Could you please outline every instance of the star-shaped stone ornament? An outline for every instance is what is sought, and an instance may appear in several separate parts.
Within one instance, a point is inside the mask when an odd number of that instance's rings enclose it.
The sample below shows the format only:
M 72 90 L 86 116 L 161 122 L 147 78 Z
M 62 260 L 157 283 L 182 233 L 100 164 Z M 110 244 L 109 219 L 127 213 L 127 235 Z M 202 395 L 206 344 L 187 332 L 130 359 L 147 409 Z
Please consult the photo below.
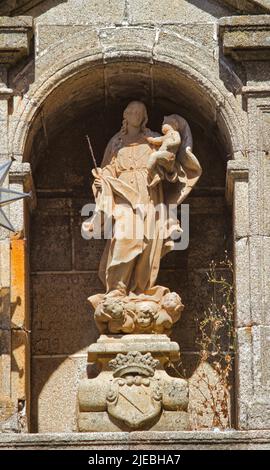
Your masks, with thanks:
M 8 218 L 2 209 L 2 206 L 8 205 L 20 199 L 30 196 L 30 193 L 19 192 L 4 188 L 2 186 L 11 166 L 12 162 L 10 161 L 0 165 L 0 226 L 1 226 L 11 231 L 15 232 L 15 230 Z

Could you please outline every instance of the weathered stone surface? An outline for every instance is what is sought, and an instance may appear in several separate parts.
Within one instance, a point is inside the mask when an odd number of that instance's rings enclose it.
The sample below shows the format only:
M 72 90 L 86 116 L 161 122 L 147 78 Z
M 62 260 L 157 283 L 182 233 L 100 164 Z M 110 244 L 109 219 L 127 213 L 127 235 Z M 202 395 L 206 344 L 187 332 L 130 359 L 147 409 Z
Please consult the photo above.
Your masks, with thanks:
M 109 432 L 119 432 L 119 427 L 111 420 L 106 412 L 97 412 L 93 413 L 89 412 L 80 413 L 78 420 L 78 426 L 81 432 L 94 432 L 98 432 L 103 433 L 105 428 L 109 430 Z
M 72 24 L 76 17 L 76 23 L 89 24 L 111 24 L 120 23 L 124 20 L 125 8 L 125 4 L 124 0 L 115 0 L 104 3 L 96 1 L 90 3 L 85 0 L 69 0 L 68 2 L 60 3 L 53 8 L 44 10 L 42 6 L 36 6 L 31 10 L 31 14 L 36 18 L 36 23 L 51 24 Z
M 81 217 L 74 217 L 74 247 L 75 255 L 74 266 L 76 270 L 98 270 L 99 264 L 106 242 L 107 241 L 102 239 L 100 240 L 96 239 L 90 240 L 86 240 L 82 238 L 81 231 L 81 224 L 82 220 Z
M 41 271 L 68 271 L 72 270 L 72 260 L 71 215 L 71 201 L 64 199 L 51 199 L 49 200 L 41 200 L 36 211 L 33 215 L 32 220 L 31 243 L 30 251 L 31 253 L 31 270 L 36 272 Z
M 166 31 L 171 31 L 178 34 L 182 37 L 189 38 L 193 41 L 201 45 L 214 52 L 214 50 L 217 44 L 216 26 L 215 23 L 209 23 L 207 22 L 203 24 L 189 23 L 185 24 L 181 23 L 180 25 L 165 25 Z
M 109 432 L 119 432 L 119 428 L 113 421 L 109 419 L 107 412 L 97 412 L 95 413 L 80 413 L 78 424 L 82 432 L 88 432 L 90 431 L 104 433 L 104 428 Z M 164 429 L 168 429 L 168 431 L 175 431 L 187 428 L 188 426 L 188 418 L 187 413 L 183 412 L 177 412 L 163 411 L 163 412 L 158 422 L 151 427 L 151 432 L 156 431 L 164 431 Z
M 259 15 L 253 16 L 248 16 L 222 18 L 219 23 L 220 29 L 220 34 L 223 45 L 223 51 L 225 55 L 231 55 L 236 60 L 269 60 L 269 18 L 265 15 Z
M 32 430 L 35 432 L 71 432 L 76 431 L 76 397 L 79 381 L 85 375 L 86 363 L 86 354 L 75 357 L 61 356 L 59 358 L 56 356 L 41 357 L 35 356 L 32 361 Z
M 96 274 L 87 273 L 83 274 L 60 274 L 38 274 L 32 276 L 32 352 L 36 355 L 64 354 L 68 355 L 80 351 L 88 346 L 95 340 L 98 335 L 94 322 L 90 307 L 87 301 L 87 297 L 92 293 L 96 293 L 98 289 L 97 278 Z
M 51 25 L 46 25 L 36 23 L 37 41 L 41 40 L 41 49 L 36 48 L 36 59 L 35 68 L 36 78 L 37 78 L 43 75 L 49 67 L 53 67 L 58 63 L 62 63 L 63 61 L 67 64 L 71 59 L 78 60 L 85 55 L 85 46 L 88 42 L 91 46 L 90 52 L 92 56 L 101 56 L 102 51 L 98 34 L 97 29 L 87 25 L 83 27 L 75 25 L 65 25 L 57 24 L 56 26 L 52 26 L 52 37 L 50 32 L 51 28 Z M 50 39 L 48 39 L 48 34 L 49 33 Z
M 269 403 L 270 402 L 266 401 L 261 400 L 263 401 L 258 401 L 254 403 L 249 407 L 248 414 L 248 429 L 265 429 L 265 427 L 269 425 L 270 417 L 270 408 Z
M 268 303 L 269 295 L 269 279 L 270 261 L 269 257 L 270 241 L 270 237 L 257 236 L 249 238 L 250 260 L 250 294 L 251 316 L 253 323 L 259 325 L 269 325 Z
M 218 212 L 210 209 L 208 213 L 192 215 L 192 210 L 191 208 L 190 225 L 190 241 L 188 249 L 188 263 L 189 269 L 195 268 L 200 269 L 208 269 L 212 261 L 218 262 L 224 258 L 225 250 L 230 250 L 230 214 L 225 206 L 224 201 L 220 197 L 220 208 Z M 214 205 L 214 200 L 212 204 Z
M 117 52 L 122 49 L 127 51 L 129 50 L 133 51 L 136 49 L 138 53 L 141 49 L 151 54 L 155 41 L 156 33 L 155 29 L 147 27 L 141 28 L 139 29 L 135 27 L 126 27 L 122 28 L 118 27 L 119 28 L 101 28 L 99 34 L 102 46 L 105 53 L 113 52 Z
M 58 433 L 22 434 L 18 435 L 10 434 L 2 434 L 0 438 L 0 449 L 35 449 L 40 450 L 45 449 L 70 449 L 95 450 L 99 449 L 104 450 L 134 450 L 155 449 L 177 450 L 269 450 L 270 440 L 270 435 L 269 431 L 243 431 L 228 430 L 224 431 L 199 431 L 181 432 L 142 431 L 129 433 L 125 432 L 80 433 Z
M 16 415 L 16 407 L 14 403 L 9 396 L 6 396 L 0 395 L 0 432 L 13 432 L 18 430 L 18 427 L 16 421 L 17 416 Z
M 87 421 L 91 414 L 95 420 L 94 415 L 98 412 L 103 412 L 104 418 L 107 413 L 105 413 L 106 409 L 106 395 L 107 395 L 110 383 L 110 377 L 108 373 L 106 378 L 105 375 L 101 384 L 100 382 L 99 391 L 98 395 L 95 393 L 97 389 L 97 385 L 99 382 L 99 378 L 85 379 L 81 380 L 80 383 L 78 398 L 80 405 L 81 416 L 81 420 L 84 421 L 83 415 L 87 413 Z M 94 411 L 95 413 L 90 413 Z M 114 427 L 117 428 L 117 426 Z
M 213 21 L 214 23 L 216 17 L 226 16 L 229 12 L 228 8 L 215 4 L 211 3 L 207 0 L 204 4 L 202 9 L 200 2 L 189 2 L 180 0 L 176 0 L 168 9 L 168 4 L 163 0 L 157 4 L 154 0 L 147 1 L 147 15 L 145 10 L 146 4 L 141 0 L 136 0 L 130 7 L 129 16 L 130 14 L 131 23 L 169 23 L 189 23 L 191 16 L 194 23 L 196 20 L 203 21 Z
M 121 430 L 145 429 L 170 430 L 188 429 L 188 417 L 186 412 L 188 404 L 188 390 L 187 381 L 183 379 L 169 376 L 163 367 L 166 363 L 176 361 L 179 356 L 179 347 L 164 334 L 134 334 L 130 335 L 102 335 L 97 342 L 91 345 L 88 352 L 88 362 L 95 362 L 102 370 L 97 377 L 82 380 L 79 385 L 78 400 L 79 409 L 78 418 L 78 429 L 82 432 L 86 431 L 100 432 L 106 430 L 114 431 Z
M 254 384 L 255 390 L 254 390 L 256 398 L 267 401 L 267 397 L 270 389 L 270 373 L 268 363 L 269 365 L 270 343 L 270 326 L 252 326 L 252 336 L 254 352 L 253 356 Z
M 0 63 L 9 65 L 13 64 L 23 57 L 28 55 L 30 51 L 30 42 L 33 34 L 32 27 L 32 21 L 33 21 L 31 17 L 18 17 L 14 18 L 4 17 L 0 17 Z
M 36 51 L 37 56 L 41 55 L 49 47 L 53 45 L 58 45 L 62 51 L 64 41 L 65 41 L 69 35 L 73 35 L 79 33 L 86 34 L 89 29 L 94 33 L 91 26 L 86 27 L 86 25 L 60 25 L 48 24 L 36 24 L 36 38 L 38 42 L 38 47 Z M 74 51 L 78 51 L 78 46 L 76 43 L 74 46 Z M 93 34 L 91 43 L 93 44 L 94 34 Z
M 241 358 L 240 362 L 238 358 L 238 388 L 239 392 L 236 399 L 236 404 L 238 416 L 238 421 L 240 429 L 248 429 L 248 405 L 252 402 L 253 394 L 252 384 L 253 378 L 253 369 L 251 357 L 252 357 L 252 328 L 249 326 L 245 327 L 237 328 L 237 357 Z
M 247 326 L 251 324 L 250 294 L 250 285 L 249 287 L 250 279 L 250 269 L 249 264 L 247 261 L 249 258 L 249 241 L 247 237 L 245 237 L 240 239 L 235 242 L 235 294 L 237 311 L 236 316 L 236 326 Z
M 8 105 L 7 100 L 4 99 L 0 100 L 0 145 L 1 153 L 5 153 L 7 150 L 8 133 L 8 129 L 7 118 L 6 120 Z

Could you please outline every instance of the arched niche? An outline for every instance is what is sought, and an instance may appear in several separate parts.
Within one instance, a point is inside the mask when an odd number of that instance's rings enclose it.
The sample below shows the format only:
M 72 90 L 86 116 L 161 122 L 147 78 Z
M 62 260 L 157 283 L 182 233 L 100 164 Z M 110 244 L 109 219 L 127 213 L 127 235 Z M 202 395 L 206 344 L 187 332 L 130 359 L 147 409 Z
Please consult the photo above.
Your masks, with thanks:
M 203 174 L 197 187 L 186 202 L 190 204 L 190 244 L 187 250 L 168 255 L 162 262 L 159 282 L 180 293 L 186 306 L 182 319 L 175 329 L 173 338 L 180 343 L 182 357 L 189 375 L 193 373 L 196 360 L 196 333 L 195 314 L 200 316 L 207 303 L 208 295 L 205 274 L 211 259 L 222 259 L 225 250 L 231 251 L 231 217 L 225 202 L 225 186 L 226 162 L 245 145 L 239 117 L 235 110 L 237 103 L 218 81 L 210 80 L 197 69 L 177 59 L 142 57 L 130 52 L 102 60 L 84 55 L 72 63 L 60 64 L 55 72 L 46 73 L 33 85 L 27 101 L 20 106 L 21 115 L 14 133 L 13 153 L 16 158 L 31 162 L 37 197 L 37 206 L 30 219 L 30 285 L 32 332 L 32 431 L 76 431 L 76 396 L 78 381 L 85 372 L 87 348 L 98 336 L 87 300 L 89 294 L 103 290 L 96 273 L 103 246 L 103 241 L 88 242 L 82 239 L 80 232 L 80 210 L 83 204 L 91 200 L 90 181 L 92 164 L 84 134 L 90 136 L 98 164 L 107 142 L 120 127 L 122 110 L 131 99 L 139 99 L 145 102 L 149 115 L 149 127 L 158 131 L 164 114 L 177 113 L 188 119 L 194 137 L 194 151 L 203 166 Z

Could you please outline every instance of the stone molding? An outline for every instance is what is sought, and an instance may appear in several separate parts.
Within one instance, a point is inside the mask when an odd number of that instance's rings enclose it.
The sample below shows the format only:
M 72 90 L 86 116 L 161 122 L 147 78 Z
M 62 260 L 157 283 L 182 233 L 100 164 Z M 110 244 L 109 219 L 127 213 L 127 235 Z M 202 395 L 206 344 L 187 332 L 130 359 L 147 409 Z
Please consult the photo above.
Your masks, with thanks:
M 270 56 L 270 44 L 269 40 L 270 28 L 270 15 L 251 15 L 249 16 L 239 16 L 222 18 L 219 22 L 219 34 L 221 41 L 224 55 L 230 56 L 237 61 L 269 60 Z
M 29 55 L 30 51 L 30 45 L 33 34 L 33 21 L 32 17 L 22 17 L 24 16 L 12 18 L 8 17 L 0 17 L 0 63 L 9 66 L 13 65 L 19 60 L 24 57 Z
M 146 449 L 189 450 L 249 450 L 254 449 L 263 450 L 269 450 L 270 446 L 270 431 L 240 431 L 231 430 L 227 431 L 177 431 L 173 432 L 149 431 L 117 432 L 80 433 L 22 434 L 0 434 L 0 450 L 25 449 L 32 449 L 33 447 L 37 450 L 69 449 L 94 450 L 100 449 L 104 450 L 121 449 Z
M 244 160 L 229 160 L 227 164 L 226 183 L 226 198 L 229 205 L 232 205 L 233 199 L 234 185 L 235 181 L 243 181 L 247 182 L 249 174 L 249 168 L 248 161 Z
M 34 183 L 32 176 L 31 167 L 30 163 L 26 162 L 21 162 L 13 161 L 9 173 L 9 183 L 17 185 L 17 184 L 22 185 L 25 192 L 31 192 L 31 198 L 28 199 L 28 202 L 30 210 L 34 209 L 36 205 L 36 195 Z

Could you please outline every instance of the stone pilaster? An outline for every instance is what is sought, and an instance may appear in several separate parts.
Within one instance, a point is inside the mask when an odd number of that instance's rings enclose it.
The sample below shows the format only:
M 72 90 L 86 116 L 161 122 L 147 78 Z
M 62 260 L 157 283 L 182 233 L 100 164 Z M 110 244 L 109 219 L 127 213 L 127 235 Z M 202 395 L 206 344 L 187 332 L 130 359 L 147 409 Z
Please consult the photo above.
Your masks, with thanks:
M 270 31 L 270 16 L 264 16 L 226 18 L 220 21 L 220 31 L 223 53 L 235 62 L 241 62 L 246 74 L 246 83 L 242 90 L 243 106 L 248 115 L 248 145 L 245 163 L 249 177 L 239 182 L 239 169 L 231 170 L 228 164 L 229 185 L 228 185 L 230 195 L 234 186 L 234 236 L 236 304 L 237 352 L 237 398 L 238 426 L 242 429 L 270 429 L 270 381 L 268 352 L 270 345 L 269 286 L 270 272 L 270 213 L 269 209 L 270 167 L 270 86 L 269 74 L 261 72 L 269 69 L 270 51 L 269 35 Z M 237 176 L 232 184 L 233 171 Z

